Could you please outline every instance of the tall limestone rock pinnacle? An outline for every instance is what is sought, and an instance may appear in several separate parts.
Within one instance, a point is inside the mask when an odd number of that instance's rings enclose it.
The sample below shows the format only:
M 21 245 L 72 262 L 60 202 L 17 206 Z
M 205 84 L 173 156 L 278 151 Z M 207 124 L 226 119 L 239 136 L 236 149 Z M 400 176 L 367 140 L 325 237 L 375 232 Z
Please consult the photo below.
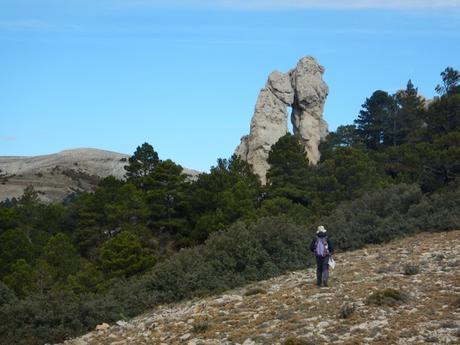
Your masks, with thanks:
M 328 94 L 328 85 L 321 79 L 325 69 L 312 57 L 308 56 L 301 59 L 295 68 L 286 73 L 275 71 L 270 74 L 265 86 L 260 92 L 256 104 L 250 127 L 250 134 L 242 137 L 241 142 L 235 152 L 238 156 L 252 165 L 254 171 L 260 178 L 262 183 L 266 184 L 266 173 L 270 167 L 267 161 L 268 155 L 272 145 L 288 132 L 288 106 L 292 107 L 291 119 L 294 134 L 298 134 L 304 146 L 306 156 L 311 164 L 316 164 L 321 156 L 318 147 L 320 142 L 327 134 L 327 124 L 323 118 L 323 110 L 325 101 Z

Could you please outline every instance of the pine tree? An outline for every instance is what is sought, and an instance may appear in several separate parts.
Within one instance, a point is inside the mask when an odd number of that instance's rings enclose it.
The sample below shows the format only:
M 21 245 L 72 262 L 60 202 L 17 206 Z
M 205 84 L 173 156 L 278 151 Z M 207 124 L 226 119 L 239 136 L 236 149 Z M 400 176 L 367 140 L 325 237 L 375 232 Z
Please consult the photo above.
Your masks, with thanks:
M 422 98 L 418 94 L 418 90 L 414 86 L 411 80 L 409 78 L 406 89 L 396 93 L 395 97 L 397 106 L 397 111 L 395 115 L 395 126 L 393 134 L 393 146 L 404 144 L 404 143 L 416 140 L 419 132 L 423 125 L 423 109 L 424 103 Z
M 136 185 L 141 186 L 143 178 L 151 174 L 160 161 L 158 154 L 149 143 L 145 143 L 140 146 L 139 145 L 133 155 L 129 159 L 129 165 L 125 166 L 125 170 L 127 171 L 126 176 L 128 180 L 134 182 Z
M 341 126 L 338 126 L 336 131 L 330 132 L 327 136 L 325 140 L 320 143 L 319 149 L 321 153 L 321 161 L 323 161 L 333 154 L 334 150 L 341 147 L 346 147 L 357 146 L 362 145 L 361 139 L 358 134 L 356 125 L 345 125 Z
M 10 273 L 12 265 L 18 260 L 23 259 L 30 263 L 33 259 L 33 246 L 30 240 L 21 229 L 13 229 L 7 231 L 0 235 L 0 278 L 6 274 Z
M 435 89 L 438 94 L 443 95 L 451 95 L 455 93 L 459 93 L 460 73 L 459 71 L 452 68 L 452 67 L 448 67 L 440 74 L 442 79 L 442 85 L 437 85 Z
M 396 124 L 395 123 L 396 106 L 394 98 L 384 91 L 378 90 L 373 93 L 371 97 L 367 98 L 357 119 L 354 121 L 357 126 L 357 131 L 358 135 L 368 148 L 374 150 L 394 144 L 394 137 L 392 133 L 395 131 Z
M 229 159 L 218 159 L 217 166 L 212 167 L 210 173 L 206 173 L 200 174 L 198 178 L 191 186 L 191 204 L 189 216 L 193 225 L 192 239 L 197 243 L 201 243 L 208 238 L 210 233 L 223 229 L 230 224 L 241 218 L 249 217 L 254 213 L 258 203 L 258 197 L 260 193 L 260 183 L 257 177 L 252 171 L 248 163 L 234 155 Z
M 47 244 L 43 250 L 43 257 L 56 272 L 56 279 L 62 282 L 66 280 L 69 275 L 78 271 L 82 263 L 82 259 L 73 243 L 69 237 L 63 233 L 59 233 L 50 238 Z
M 16 296 L 20 298 L 24 298 L 33 293 L 36 289 L 36 280 L 33 269 L 27 261 L 23 259 L 20 259 L 13 264 L 11 268 L 11 273 L 5 276 L 3 280 L 6 285 L 15 292 Z
M 144 179 L 144 187 L 147 192 L 146 197 L 146 201 L 150 216 L 150 224 L 156 233 L 166 233 L 175 235 L 186 232 L 188 228 L 187 212 L 189 203 L 187 194 L 189 185 L 183 172 L 183 168 L 170 160 L 166 160 L 158 163 L 154 170 Z
M 310 169 L 308 160 L 306 156 L 304 148 L 301 144 L 297 136 L 289 133 L 279 139 L 272 147 L 267 160 L 270 165 L 267 175 L 267 185 L 270 197 L 282 196 L 296 203 L 299 203 L 305 206 L 309 204 L 307 193 L 310 177 Z
M 431 103 L 429 108 L 425 113 L 426 134 L 429 141 L 438 136 L 447 134 L 450 132 L 460 130 L 460 93 L 447 95 L 440 98 Z
M 102 270 L 109 278 L 118 277 L 128 277 L 143 272 L 154 264 L 154 258 L 148 254 L 147 250 L 143 248 L 139 239 L 136 235 L 127 231 L 123 231 L 104 243 L 98 250 Z

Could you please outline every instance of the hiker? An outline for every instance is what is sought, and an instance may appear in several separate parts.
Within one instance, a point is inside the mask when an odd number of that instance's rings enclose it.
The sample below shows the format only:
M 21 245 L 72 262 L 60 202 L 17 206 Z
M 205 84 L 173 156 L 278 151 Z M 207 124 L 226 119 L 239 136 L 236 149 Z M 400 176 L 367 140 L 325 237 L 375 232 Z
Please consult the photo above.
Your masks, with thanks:
M 326 234 L 327 230 L 321 225 L 317 227 L 316 238 L 311 241 L 310 250 L 314 253 L 316 257 L 317 269 L 317 286 L 321 288 L 321 284 L 326 287 L 328 286 L 329 266 L 328 268 L 329 261 L 329 257 L 333 254 L 333 245 L 331 241 L 327 238 Z

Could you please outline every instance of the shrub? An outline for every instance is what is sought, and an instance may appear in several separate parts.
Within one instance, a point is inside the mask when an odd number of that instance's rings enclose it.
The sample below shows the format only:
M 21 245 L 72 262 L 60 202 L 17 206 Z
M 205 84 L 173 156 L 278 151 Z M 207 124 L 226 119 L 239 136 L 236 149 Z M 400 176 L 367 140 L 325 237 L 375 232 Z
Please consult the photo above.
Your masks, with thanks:
M 454 302 L 453 304 L 454 308 L 459 309 L 460 309 L 460 297 L 457 297 Z
M 457 328 L 457 322 L 453 320 L 448 320 L 450 321 L 445 321 L 440 324 L 441 329 L 442 328 L 453 329 Z
M 376 291 L 367 297 L 366 301 L 367 304 L 371 304 L 381 306 L 385 305 L 392 306 L 404 303 L 407 301 L 407 295 L 404 293 L 398 290 L 390 288 L 385 289 Z
M 5 304 L 7 304 L 12 302 L 16 302 L 17 299 L 13 290 L 12 290 L 6 285 L 1 281 L 0 282 L 0 308 Z
M 195 333 L 202 333 L 206 332 L 209 328 L 210 326 L 208 322 L 206 321 L 201 321 L 194 324 L 192 330 Z
M 340 312 L 340 317 L 344 319 L 345 319 L 351 316 L 355 310 L 355 304 L 351 302 L 347 301 L 341 305 Z
M 460 226 L 460 189 L 458 185 L 452 185 L 450 190 L 444 190 L 429 196 L 423 196 L 420 189 L 417 185 L 400 184 L 392 186 L 369 193 L 358 199 L 340 204 L 329 216 L 322 219 L 321 223 L 327 227 L 332 238 L 336 244 L 336 248 L 340 250 L 353 250 L 370 243 L 381 243 L 422 231 L 430 231 L 453 230 Z
M 103 271 L 111 278 L 116 277 L 131 276 L 139 272 L 143 272 L 154 264 L 154 258 L 148 254 L 146 249 L 142 247 L 142 245 L 137 235 L 127 231 L 123 231 L 104 243 L 98 250 Z
M 308 247 L 311 236 L 303 227 L 289 223 L 284 218 L 264 218 L 251 225 L 247 225 L 241 222 L 235 224 L 224 231 L 212 234 L 205 244 L 188 249 L 182 250 L 172 258 L 157 265 L 145 278 L 147 290 L 157 293 L 160 302 L 169 302 L 181 299 L 219 292 L 254 281 L 265 279 L 282 273 L 288 270 L 299 269 L 313 262 Z
M 305 339 L 289 337 L 290 338 L 285 339 L 285 341 L 281 344 L 286 345 L 312 345 L 315 343 Z
M 247 296 L 251 296 L 259 294 L 265 294 L 268 292 L 262 288 L 258 287 L 254 288 L 252 288 L 246 291 L 244 295 Z
M 420 272 L 420 268 L 419 265 L 415 264 L 413 264 L 409 263 L 409 264 L 404 265 L 404 274 L 407 275 L 415 275 L 419 273 Z

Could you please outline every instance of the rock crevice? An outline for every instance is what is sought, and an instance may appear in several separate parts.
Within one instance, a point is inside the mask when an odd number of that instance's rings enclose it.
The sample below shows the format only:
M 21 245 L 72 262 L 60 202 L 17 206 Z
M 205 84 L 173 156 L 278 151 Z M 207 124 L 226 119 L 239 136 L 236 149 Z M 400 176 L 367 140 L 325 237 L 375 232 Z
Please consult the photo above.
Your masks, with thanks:
M 323 118 L 323 110 L 325 101 L 328 94 L 328 85 L 321 79 L 325 69 L 312 57 L 301 58 L 295 68 L 285 73 L 275 71 L 270 74 L 265 86 L 260 92 L 256 104 L 250 127 L 250 134 L 242 137 L 241 142 L 235 152 L 238 156 L 252 165 L 254 171 L 260 178 L 262 183 L 266 183 L 266 173 L 270 167 L 267 162 L 268 154 L 272 145 L 288 132 L 288 107 L 292 107 L 291 119 L 294 134 L 299 136 L 305 148 L 305 154 L 311 164 L 316 164 L 320 157 L 318 147 L 320 142 L 327 134 L 327 124 Z

